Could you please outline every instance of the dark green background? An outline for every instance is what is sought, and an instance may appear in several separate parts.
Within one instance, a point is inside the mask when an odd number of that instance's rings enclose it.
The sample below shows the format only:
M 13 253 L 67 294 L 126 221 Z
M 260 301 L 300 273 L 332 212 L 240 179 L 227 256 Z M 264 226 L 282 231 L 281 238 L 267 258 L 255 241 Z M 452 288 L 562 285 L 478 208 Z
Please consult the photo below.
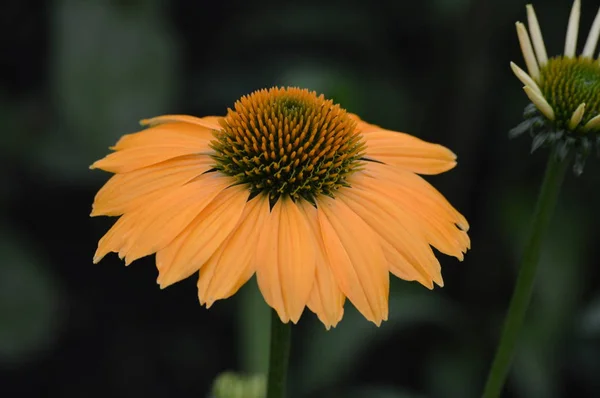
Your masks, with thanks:
M 90 263 L 98 241 L 115 219 L 88 217 L 93 197 L 109 174 L 87 170 L 121 135 L 138 129 L 138 119 L 168 113 L 221 116 L 240 95 L 271 85 L 298 85 L 322 92 L 367 121 L 441 143 L 458 154 L 459 166 L 447 174 L 427 178 L 470 220 L 472 248 L 463 263 L 441 256 L 446 287 L 434 291 L 393 279 L 389 320 L 379 329 L 360 317 L 349 304 L 339 327 L 328 333 L 308 310 L 294 331 L 289 397 L 458 398 L 479 396 L 514 282 L 517 263 L 545 163 L 546 150 L 529 156 L 529 138 L 508 141 L 507 131 L 519 123 L 527 100 L 509 66 L 511 60 L 524 67 L 513 22 L 526 19 L 524 0 L 329 1 L 131 1 L 27 0 L 3 2 L 0 14 L 0 320 L 0 396 L 121 397 L 206 397 L 213 379 L 223 370 L 264 371 L 269 314 L 252 281 L 233 299 L 218 303 L 208 311 L 198 305 L 194 277 L 161 291 L 155 283 L 157 273 L 151 256 L 126 267 L 112 254 L 96 266 Z M 569 174 L 543 253 L 535 296 L 505 396 L 536 398 L 600 396 L 600 275 L 597 267 L 600 182 L 598 161 L 593 159 L 579 179 Z M 561 54 L 571 2 L 566 0 L 540 0 L 536 4 L 549 55 Z M 598 3 L 584 0 L 579 51 L 582 47 Z

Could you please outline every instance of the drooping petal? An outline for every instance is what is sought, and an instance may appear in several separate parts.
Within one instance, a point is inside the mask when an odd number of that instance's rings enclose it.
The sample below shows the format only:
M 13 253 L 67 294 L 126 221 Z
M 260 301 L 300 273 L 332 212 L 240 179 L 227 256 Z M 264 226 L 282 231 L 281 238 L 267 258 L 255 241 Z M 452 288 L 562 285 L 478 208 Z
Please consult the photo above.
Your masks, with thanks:
M 438 144 L 430 143 L 408 134 L 385 129 L 377 125 L 362 121 L 358 115 L 349 113 L 349 117 L 356 121 L 358 130 L 362 133 L 367 143 L 366 157 L 394 166 L 401 167 L 419 174 L 438 174 L 451 169 L 456 165 L 456 155 L 448 149 Z
M 257 282 L 265 300 L 270 306 L 276 310 L 282 322 L 286 323 L 290 321 L 297 323 L 306 305 L 314 283 L 316 257 L 314 243 L 310 234 L 311 230 L 305 217 L 296 204 L 288 196 L 282 196 L 275 204 L 266 220 L 260 235 L 257 247 L 256 265 Z
M 92 208 L 91 216 L 105 215 L 112 216 L 117 216 L 140 207 L 152 200 L 151 194 L 159 196 L 166 191 L 183 185 L 211 168 L 214 162 L 210 157 L 203 155 L 190 155 L 173 159 L 151 166 L 126 173 L 113 175 L 107 182 L 96 194 Z
M 402 168 L 420 174 L 438 174 L 452 169 L 456 164 L 456 155 L 448 149 L 440 145 L 427 142 L 413 136 L 403 133 L 380 129 L 378 130 L 370 130 L 366 129 L 362 131 L 366 141 L 367 146 L 366 155 L 367 157 L 389 165 Z
M 327 253 L 328 261 L 342 291 L 367 320 L 371 321 L 378 325 L 388 318 L 389 274 L 385 256 L 383 252 L 378 238 L 370 227 L 343 202 L 327 197 L 319 197 L 317 201 L 317 213 L 323 239 Z
M 162 288 L 177 282 L 189 276 L 201 268 L 208 260 L 236 226 L 246 204 L 249 193 L 245 185 L 234 185 L 220 192 L 215 198 L 168 246 L 157 252 L 156 263 L 159 273 L 158 282 Z
M 457 218 L 457 213 L 446 200 L 434 201 L 415 192 L 424 189 L 420 187 L 426 183 L 422 178 L 412 173 L 399 170 L 388 174 L 395 181 L 391 183 L 382 179 L 366 177 L 360 178 L 369 174 L 355 175 L 349 182 L 353 188 L 372 192 L 384 198 L 401 212 L 408 223 L 416 230 L 421 230 L 427 242 L 443 253 L 457 258 L 462 261 L 465 253 L 470 246 L 470 241 L 466 232 L 456 225 L 467 221 L 461 216 Z M 367 173 L 373 169 L 384 169 L 384 166 L 371 163 L 366 166 Z
M 256 251 L 259 233 L 263 228 L 264 222 L 269 214 L 269 201 L 265 195 L 259 195 L 248 202 L 238 224 L 234 230 L 202 268 L 200 272 L 198 283 L 198 293 L 200 302 L 208 308 L 217 300 L 228 298 L 237 292 L 240 287 L 244 285 L 255 272 L 256 268 Z
M 343 317 L 345 297 L 338 285 L 327 258 L 326 250 L 318 220 L 317 211 L 315 207 L 305 201 L 300 201 L 298 205 L 308 221 L 316 250 L 316 259 L 315 280 L 307 305 L 318 317 L 328 330 L 329 329 L 336 326 Z
M 525 86 L 529 86 L 530 87 L 536 92 L 541 95 L 543 95 L 538 85 L 528 74 L 515 64 L 512 62 L 510 62 L 510 65 L 513 72 L 516 76 Z
M 395 196 L 408 195 L 418 198 L 422 205 L 432 213 L 442 215 L 455 224 L 463 231 L 469 231 L 469 225 L 465 217 L 454 208 L 439 191 L 421 177 L 413 174 L 372 162 L 367 162 L 364 172 L 369 175 L 387 184 L 390 194 Z M 411 180 L 406 183 L 406 179 Z
M 545 97 L 536 91 L 535 89 L 528 86 L 524 86 L 523 89 L 530 100 L 534 103 L 537 108 L 541 112 L 550 120 L 554 120 L 555 116 L 555 113 L 552 107 L 548 102 Z
M 156 252 L 164 248 L 182 232 L 219 193 L 236 182 L 231 178 L 222 176 L 218 173 L 206 173 L 189 183 L 165 193 L 143 207 L 140 221 L 136 227 L 136 231 L 128 237 L 127 241 L 120 250 L 120 257 L 125 257 L 127 265 L 139 258 Z
M 427 287 L 432 288 L 432 281 L 442 286 L 443 282 L 439 263 L 430 248 L 414 219 L 399 207 L 377 193 L 358 189 L 350 188 L 338 191 L 337 197 L 364 221 L 377 234 L 379 239 L 387 242 L 397 253 L 396 261 L 400 260 L 402 262 L 390 264 L 390 270 L 395 274 L 395 269 L 400 269 L 401 273 L 408 273 L 410 276 L 409 280 L 417 280 Z

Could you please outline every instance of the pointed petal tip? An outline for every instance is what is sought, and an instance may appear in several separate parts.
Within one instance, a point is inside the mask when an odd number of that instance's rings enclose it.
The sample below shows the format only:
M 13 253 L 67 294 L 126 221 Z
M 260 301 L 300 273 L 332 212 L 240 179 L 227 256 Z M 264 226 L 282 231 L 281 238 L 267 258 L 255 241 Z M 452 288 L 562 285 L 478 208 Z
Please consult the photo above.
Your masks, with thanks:
M 159 275 L 159 276 L 156 281 L 159 286 L 160 289 L 163 290 L 172 284 L 172 282 L 166 281 L 165 280 L 164 276 Z
M 576 109 L 573 113 L 571 118 L 568 124 L 568 129 L 573 130 L 577 128 L 583 118 L 585 112 L 585 108 L 586 104 L 585 103 L 581 103 Z
M 110 252 L 104 251 L 104 252 L 99 249 L 101 248 L 98 248 L 94 254 L 93 259 L 93 264 L 97 264 Z
M 587 131 L 600 128 L 600 115 L 596 115 L 596 116 L 592 118 L 584 125 L 583 130 L 586 131 Z
M 213 305 L 216 302 L 213 300 L 208 300 L 203 303 L 202 302 L 201 300 L 201 306 L 202 304 L 204 305 L 206 309 L 210 309 Z
M 529 98 L 535 105 L 539 111 L 550 120 L 553 121 L 555 118 L 554 110 L 543 96 L 536 92 L 535 89 L 529 86 L 524 86 L 523 88 L 525 92 Z
M 524 71 L 517 65 L 513 62 L 510 62 L 510 67 L 514 74 L 525 86 L 529 86 L 533 89 L 539 94 L 542 95 L 541 89 L 539 88 L 538 84 L 534 81 L 532 77 Z

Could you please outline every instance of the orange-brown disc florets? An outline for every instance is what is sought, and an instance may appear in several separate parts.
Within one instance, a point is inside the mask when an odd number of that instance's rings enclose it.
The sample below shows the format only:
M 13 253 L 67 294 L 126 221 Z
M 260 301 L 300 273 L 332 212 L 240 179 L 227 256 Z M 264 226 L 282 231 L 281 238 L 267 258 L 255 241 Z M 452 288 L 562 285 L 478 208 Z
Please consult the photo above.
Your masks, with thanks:
M 261 193 L 268 194 L 271 200 L 276 200 L 282 195 L 288 195 L 294 199 L 303 198 L 311 202 L 319 195 L 333 196 L 338 187 L 347 186 L 346 178 L 360 168 L 365 146 L 361 133 L 357 130 L 355 121 L 338 105 L 305 89 L 293 88 L 273 88 L 258 91 L 243 97 L 235 103 L 234 110 L 229 109 L 227 115 L 221 122 L 222 130 L 215 133 L 216 139 L 210 143 L 215 152 L 215 168 L 245 184 L 249 185 L 253 195 Z

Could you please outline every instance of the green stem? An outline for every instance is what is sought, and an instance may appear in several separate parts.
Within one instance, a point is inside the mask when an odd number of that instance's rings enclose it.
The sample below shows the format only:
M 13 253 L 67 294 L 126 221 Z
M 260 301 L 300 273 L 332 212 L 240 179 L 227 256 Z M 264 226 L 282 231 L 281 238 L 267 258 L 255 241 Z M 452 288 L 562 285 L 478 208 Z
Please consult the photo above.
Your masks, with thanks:
M 281 322 L 277 313 L 273 309 L 271 319 L 271 337 L 268 381 L 267 392 L 267 398 L 285 398 L 286 378 L 290 352 L 291 332 L 291 323 L 285 324 Z
M 529 235 L 522 258 L 515 288 L 505 320 L 500 341 L 483 393 L 482 398 L 495 398 L 499 397 L 509 370 L 515 348 L 530 300 L 535 279 L 537 265 L 539 261 L 542 241 L 551 219 L 570 158 L 559 160 L 554 151 L 550 155 L 537 201 Z

